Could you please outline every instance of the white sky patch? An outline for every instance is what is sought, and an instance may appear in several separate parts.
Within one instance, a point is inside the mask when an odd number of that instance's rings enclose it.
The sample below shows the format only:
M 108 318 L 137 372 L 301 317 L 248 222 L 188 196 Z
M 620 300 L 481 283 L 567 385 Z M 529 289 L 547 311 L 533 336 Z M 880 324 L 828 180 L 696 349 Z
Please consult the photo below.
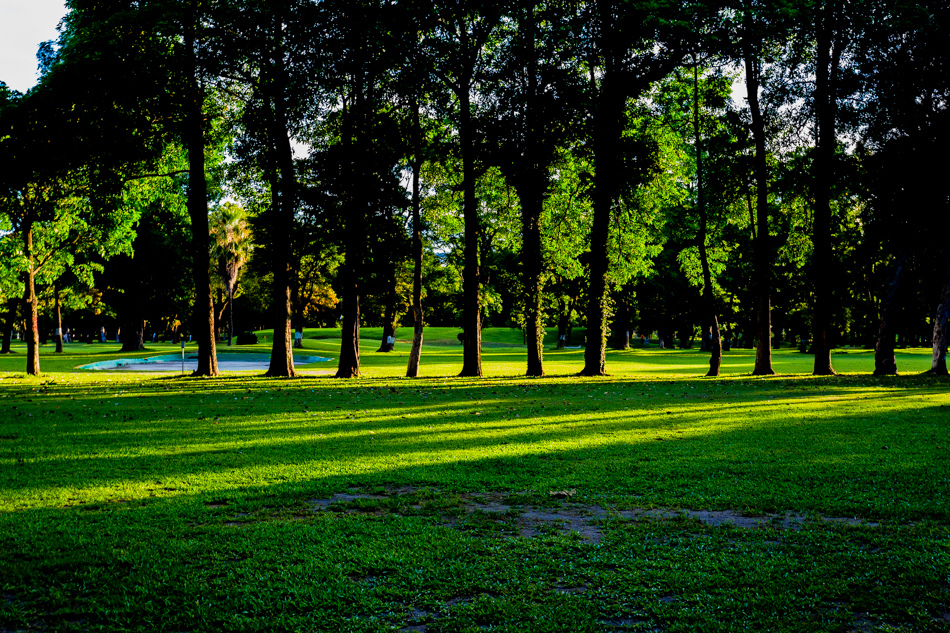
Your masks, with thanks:
M 40 43 L 50 40 L 54 40 L 58 37 L 57 26 L 66 13 L 64 0 L 0 0 L 0 81 L 4 82 L 12 89 L 22 92 L 29 90 L 37 83 L 39 75 L 36 54 Z
M 748 94 L 746 85 L 744 81 L 744 72 L 743 75 L 733 82 L 731 92 L 732 100 L 739 109 L 746 107 L 747 103 L 746 99 Z
M 292 139 L 291 140 L 291 146 L 294 159 L 301 159 L 306 158 L 310 155 L 311 145 Z

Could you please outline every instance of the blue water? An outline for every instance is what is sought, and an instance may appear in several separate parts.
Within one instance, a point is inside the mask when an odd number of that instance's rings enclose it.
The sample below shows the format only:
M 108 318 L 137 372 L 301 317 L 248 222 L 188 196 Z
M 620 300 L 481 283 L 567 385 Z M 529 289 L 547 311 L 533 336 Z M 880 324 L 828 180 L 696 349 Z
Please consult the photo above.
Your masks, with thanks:
M 96 362 L 78 367 L 78 369 L 89 370 L 108 370 L 130 365 L 175 362 L 181 362 L 183 357 L 179 354 L 168 354 L 143 358 L 127 358 Z M 218 354 L 218 363 L 229 361 L 270 363 L 270 355 L 264 354 L 229 354 Z M 294 365 L 321 362 L 329 362 L 331 358 L 312 356 L 294 356 Z M 185 354 L 185 362 L 197 360 L 197 356 L 193 354 Z

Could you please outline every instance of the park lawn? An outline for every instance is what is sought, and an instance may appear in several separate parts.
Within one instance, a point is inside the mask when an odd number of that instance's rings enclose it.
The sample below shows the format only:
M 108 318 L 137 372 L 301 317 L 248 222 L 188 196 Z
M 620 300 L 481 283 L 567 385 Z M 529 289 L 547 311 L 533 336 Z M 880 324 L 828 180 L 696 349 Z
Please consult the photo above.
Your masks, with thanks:
M 304 365 L 299 380 L 266 379 L 247 371 L 206 379 L 141 373 L 76 371 L 75 366 L 120 356 L 115 345 L 75 345 L 60 356 L 42 351 L 43 377 L 25 377 L 23 348 L 0 364 L 0 631 L 613 631 L 950 631 L 950 465 L 950 381 L 914 374 L 929 367 L 929 349 L 900 352 L 898 377 L 872 378 L 873 352 L 840 349 L 833 359 L 843 377 L 809 377 L 811 357 L 789 350 L 775 350 L 776 378 L 751 378 L 752 350 L 727 353 L 723 379 L 703 379 L 706 356 L 697 351 L 648 349 L 609 353 L 607 378 L 579 379 L 583 350 L 546 351 L 547 379 L 523 379 L 523 347 L 485 347 L 485 379 L 458 379 L 461 346 L 426 345 L 420 379 L 403 379 L 408 343 L 389 354 L 375 354 L 378 340 L 365 339 L 362 351 L 365 378 L 332 380 L 333 365 Z M 307 337 L 302 355 L 337 356 L 339 340 Z M 142 355 L 173 351 L 160 344 Z M 263 344 L 235 351 L 268 351 Z
M 485 346 L 520 346 L 525 345 L 524 332 L 518 328 L 486 328 L 482 330 L 482 341 Z M 426 344 L 447 345 L 459 346 L 458 335 L 463 331 L 457 327 L 427 326 L 424 329 L 424 340 Z M 303 331 L 305 338 L 340 340 L 340 328 L 308 328 Z M 360 338 L 378 342 L 382 339 L 383 327 L 360 327 Z M 400 327 L 396 333 L 396 341 L 411 343 L 414 331 L 412 327 Z M 586 334 L 586 329 L 581 327 L 572 329 L 570 346 L 580 345 Z M 553 347 L 557 340 L 557 328 L 546 328 L 544 343 Z M 273 331 L 259 331 L 259 336 L 271 335 Z

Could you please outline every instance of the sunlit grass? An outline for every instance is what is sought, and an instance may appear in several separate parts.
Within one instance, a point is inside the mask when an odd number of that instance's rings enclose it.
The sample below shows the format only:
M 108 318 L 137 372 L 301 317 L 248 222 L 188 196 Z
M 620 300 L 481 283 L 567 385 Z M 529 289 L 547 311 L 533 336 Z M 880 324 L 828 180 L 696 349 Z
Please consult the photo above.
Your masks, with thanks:
M 210 379 L 148 374 L 77 371 L 75 366 L 119 356 L 116 346 L 69 346 L 65 355 L 43 354 L 44 376 L 24 377 L 22 352 L 0 360 L 0 630 L 298 630 L 395 631 L 421 620 L 430 631 L 471 631 L 486 627 L 515 631 L 694 630 L 850 630 L 867 620 L 880 630 L 949 630 L 948 606 L 950 393 L 945 379 L 911 374 L 929 368 L 929 349 L 900 352 L 901 377 L 872 378 L 873 354 L 857 349 L 834 355 L 840 377 L 812 378 L 809 356 L 790 350 L 775 350 L 776 378 L 752 378 L 752 350 L 727 353 L 724 378 L 705 379 L 706 356 L 697 351 L 648 349 L 609 353 L 607 378 L 579 379 L 583 350 L 546 351 L 547 379 L 524 378 L 524 348 L 485 347 L 485 379 L 459 378 L 461 347 L 439 344 L 424 348 L 422 379 L 404 379 L 407 343 L 388 354 L 375 354 L 378 342 L 366 339 L 362 348 L 364 377 L 350 381 L 330 378 L 335 366 L 303 366 L 300 380 L 265 379 L 251 371 Z M 800 531 L 712 527 L 689 521 L 604 520 L 599 544 L 551 531 L 527 540 L 509 532 L 518 512 L 495 517 L 465 509 L 465 494 L 506 494 L 517 507 L 550 506 L 550 491 L 573 490 L 571 502 L 615 513 L 634 508 L 725 510 L 749 515 L 787 514 L 850 519 L 854 524 L 812 523 Z M 314 512 L 311 501 L 353 491 L 382 491 L 395 511 L 343 514 Z M 302 353 L 336 357 L 339 341 L 307 338 Z M 142 356 L 174 349 L 159 345 Z

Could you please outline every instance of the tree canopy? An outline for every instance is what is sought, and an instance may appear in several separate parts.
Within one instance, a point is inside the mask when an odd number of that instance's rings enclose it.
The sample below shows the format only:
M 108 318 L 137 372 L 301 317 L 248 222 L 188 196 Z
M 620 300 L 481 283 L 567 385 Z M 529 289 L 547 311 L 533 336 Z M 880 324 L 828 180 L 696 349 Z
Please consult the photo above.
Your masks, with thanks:
M 384 325 L 381 353 L 391 349 L 399 325 L 413 325 L 415 345 L 406 374 L 418 375 L 424 323 L 459 326 L 464 351 L 463 376 L 481 376 L 481 328 L 494 325 L 521 327 L 528 347 L 527 375 L 542 376 L 545 327 L 556 327 L 561 347 L 575 325 L 586 329 L 584 375 L 606 374 L 605 346 L 637 344 L 635 335 L 690 347 L 697 335 L 717 376 L 722 353 L 732 345 L 757 346 L 756 374 L 771 374 L 770 348 L 790 343 L 815 356 L 814 373 L 834 373 L 829 350 L 839 344 L 876 346 L 879 373 L 895 373 L 894 345 L 914 343 L 934 346 L 934 371 L 945 372 L 950 256 L 946 242 L 950 201 L 941 180 L 949 128 L 946 42 L 950 13 L 943 4 L 917 0 L 818 1 L 806 3 L 602 0 L 423 1 L 70 0 L 58 41 L 41 46 L 42 80 L 25 95 L 0 86 L 0 285 L 6 342 L 13 327 L 29 333 L 28 372 L 39 373 L 40 315 L 60 305 L 60 287 L 76 288 L 66 316 L 102 304 L 83 329 L 122 328 L 123 344 L 140 347 L 149 337 L 192 335 L 199 341 L 199 375 L 216 374 L 216 341 L 224 333 L 274 328 L 270 375 L 294 376 L 292 331 L 307 326 L 340 326 L 344 334 L 337 376 L 359 376 L 359 325 Z M 150 270 L 162 251 L 175 260 L 177 284 L 158 283 Z

